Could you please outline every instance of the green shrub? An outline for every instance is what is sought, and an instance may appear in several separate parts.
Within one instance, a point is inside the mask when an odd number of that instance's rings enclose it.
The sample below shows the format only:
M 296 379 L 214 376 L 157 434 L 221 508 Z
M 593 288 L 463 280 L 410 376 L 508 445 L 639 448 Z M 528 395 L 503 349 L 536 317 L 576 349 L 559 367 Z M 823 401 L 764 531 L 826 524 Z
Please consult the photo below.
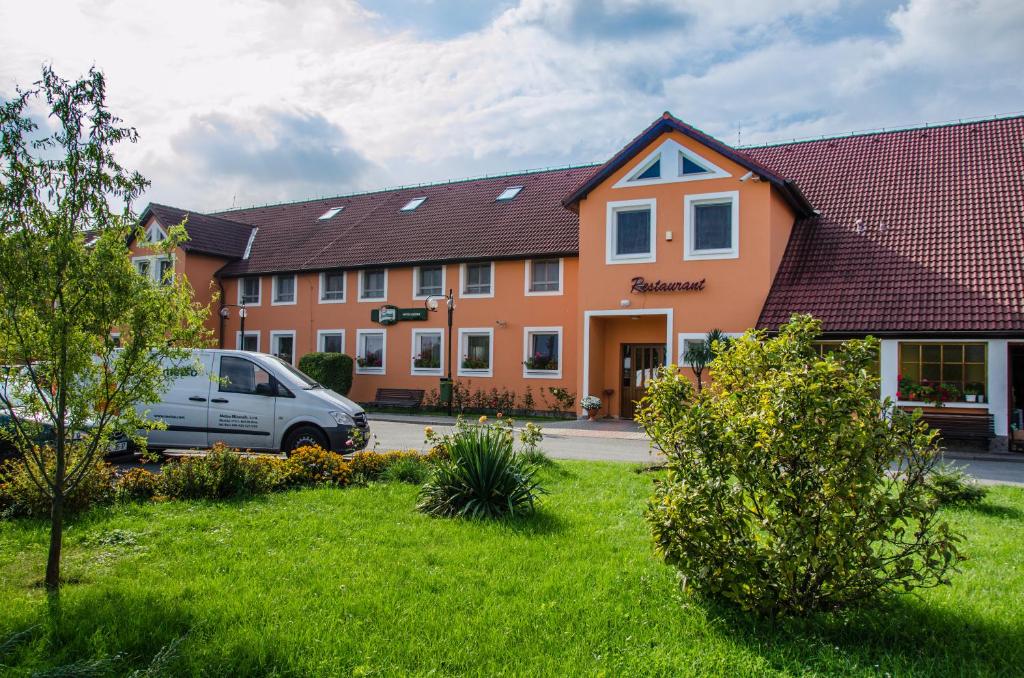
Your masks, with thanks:
M 390 462 L 386 467 L 381 477 L 384 480 L 402 482 L 413 484 L 422 484 L 426 479 L 429 473 L 429 468 L 427 460 L 418 454 L 403 454 Z
M 979 485 L 974 478 L 965 473 L 963 469 L 954 465 L 944 463 L 936 466 L 928 476 L 927 480 L 929 492 L 940 505 L 969 505 L 981 502 L 987 493 L 987 489 Z
M 411 458 L 414 462 L 427 461 L 427 458 L 415 451 L 394 450 L 385 452 L 363 451 L 353 454 L 351 460 L 352 472 L 368 481 L 382 479 L 390 466 Z
M 115 494 L 118 501 L 128 502 L 147 501 L 158 493 L 161 480 L 159 475 L 142 468 L 132 468 L 117 478 L 115 484 Z
M 178 461 L 165 464 L 160 475 L 159 493 L 174 499 L 219 499 L 267 493 L 281 486 L 281 461 L 270 458 L 245 458 L 238 451 L 217 444 L 205 456 L 185 457 Z
M 696 394 L 687 378 L 672 366 L 660 372 L 641 402 L 637 419 L 667 458 L 667 478 L 659 483 L 646 514 L 659 553 L 698 591 L 764 614 L 804 614 L 865 602 L 881 594 L 943 585 L 962 558 L 956 546 L 961 539 L 937 515 L 938 506 L 929 493 L 927 477 L 937 458 L 935 435 L 919 418 L 877 399 L 878 377 L 873 366 L 878 350 L 878 340 L 848 341 L 836 352 L 821 356 L 814 343 L 821 325 L 807 316 L 797 316 L 773 338 L 753 332 L 729 343 L 711 364 L 712 383 Z
M 25 516 L 34 517 L 50 516 L 51 498 L 32 479 L 23 460 L 10 459 L 0 463 L 0 514 L 11 517 Z M 86 468 L 82 481 L 65 499 L 65 512 L 70 513 L 80 512 L 92 506 L 112 503 L 114 496 L 113 488 L 114 468 L 99 457 L 95 457 Z M 37 453 L 43 456 L 48 472 L 54 472 L 55 454 L 51 446 L 37 448 Z M 74 469 L 80 458 L 73 449 L 68 456 L 70 468 Z
M 349 483 L 352 473 L 352 465 L 341 455 L 316 446 L 305 446 L 294 449 L 287 460 L 286 465 L 291 467 L 288 472 L 288 485 L 330 485 L 343 486 Z
M 536 477 L 537 467 L 529 463 L 514 452 L 512 430 L 504 425 L 480 425 L 460 428 L 451 438 L 446 450 L 450 458 L 438 458 L 420 494 L 418 508 L 425 513 L 436 516 L 461 516 L 477 518 L 495 518 L 533 512 L 538 497 L 543 491 Z
M 353 361 L 350 356 L 339 353 L 314 352 L 305 354 L 300 360 L 298 366 L 300 370 L 326 387 L 342 395 L 347 395 L 351 389 L 353 374 Z

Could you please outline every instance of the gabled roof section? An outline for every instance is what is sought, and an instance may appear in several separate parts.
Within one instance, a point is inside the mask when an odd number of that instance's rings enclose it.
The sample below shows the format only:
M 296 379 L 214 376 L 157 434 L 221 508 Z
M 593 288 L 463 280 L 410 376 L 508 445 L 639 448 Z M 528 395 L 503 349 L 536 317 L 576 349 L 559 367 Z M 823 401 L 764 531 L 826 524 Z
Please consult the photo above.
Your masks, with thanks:
M 232 259 L 242 258 L 254 229 L 250 224 L 156 203 L 150 203 L 139 218 L 143 224 L 153 215 L 165 230 L 187 219 L 185 226 L 189 239 L 181 245 L 183 250 Z
M 563 199 L 562 204 L 569 209 L 577 210 L 579 201 L 586 197 L 591 191 L 646 148 L 663 134 L 673 131 L 681 133 L 724 156 L 769 181 L 775 186 L 799 216 L 810 216 L 814 214 L 814 209 L 794 182 L 788 180 L 762 164 L 674 117 L 666 111 L 662 116 L 576 187 Z
M 773 331 L 794 313 L 809 313 L 820 319 L 828 333 L 1024 333 L 1024 117 L 1017 117 L 748 148 L 741 151 L 753 160 L 799 182 L 820 212 L 819 216 L 797 220 L 757 325 Z
M 506 175 L 228 211 L 214 216 L 248 223 L 259 228 L 248 257 L 229 264 L 220 273 L 227 276 L 382 266 L 555 256 L 576 256 L 578 252 L 578 216 L 561 205 L 561 197 L 595 170 L 593 165 Z M 511 185 L 524 187 L 514 200 L 496 200 L 496 196 Z M 345 207 L 328 221 L 318 220 L 331 207 Z M 400 209 L 415 198 L 426 198 L 416 209 L 407 211 Z

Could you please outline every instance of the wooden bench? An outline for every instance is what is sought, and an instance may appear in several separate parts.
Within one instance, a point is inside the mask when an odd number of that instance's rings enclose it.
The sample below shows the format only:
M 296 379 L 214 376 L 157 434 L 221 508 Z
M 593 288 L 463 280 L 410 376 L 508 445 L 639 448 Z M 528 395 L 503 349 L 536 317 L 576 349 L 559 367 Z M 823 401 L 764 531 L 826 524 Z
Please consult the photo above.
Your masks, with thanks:
M 987 441 L 994 437 L 994 417 L 990 414 L 973 414 L 925 412 L 922 416 L 929 426 L 939 431 L 941 439 Z
M 416 389 L 378 388 L 374 400 L 366 404 L 376 407 L 390 407 L 419 408 L 422 402 L 424 395 L 424 390 Z

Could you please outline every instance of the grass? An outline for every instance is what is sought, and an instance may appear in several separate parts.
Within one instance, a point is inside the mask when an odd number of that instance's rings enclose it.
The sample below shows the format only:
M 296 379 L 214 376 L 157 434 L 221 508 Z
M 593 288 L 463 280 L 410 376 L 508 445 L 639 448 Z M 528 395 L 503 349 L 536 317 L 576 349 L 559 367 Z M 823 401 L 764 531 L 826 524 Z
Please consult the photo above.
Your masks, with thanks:
M 118 675 L 149 665 L 165 646 L 166 675 L 725 675 L 1020 675 L 1024 651 L 1024 490 L 995 487 L 979 508 L 948 510 L 948 518 L 967 535 L 970 559 L 952 586 L 840 616 L 771 623 L 694 599 L 680 592 L 674 573 L 653 556 L 641 513 L 653 478 L 621 463 L 559 462 L 542 471 L 550 492 L 540 513 L 528 521 L 492 524 L 429 518 L 414 512 L 416 486 L 396 482 L 341 490 L 306 490 L 229 503 L 188 502 L 124 506 L 94 511 L 73 521 L 67 531 L 65 574 L 75 582 L 65 586 L 58 604 L 49 604 L 38 584 L 45 556 L 45 526 L 37 521 L 0 522 L 0 663 L 13 675 L 25 675 L 74 662 L 98 662 L 98 671 Z M 4 648 L 2 640 L 27 629 Z

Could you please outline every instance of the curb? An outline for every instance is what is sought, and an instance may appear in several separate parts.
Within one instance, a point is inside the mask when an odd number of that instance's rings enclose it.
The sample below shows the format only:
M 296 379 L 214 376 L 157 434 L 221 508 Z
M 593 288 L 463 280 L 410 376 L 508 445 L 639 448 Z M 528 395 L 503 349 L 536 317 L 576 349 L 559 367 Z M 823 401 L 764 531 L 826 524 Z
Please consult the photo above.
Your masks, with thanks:
M 988 461 L 1010 463 L 1024 463 L 1024 454 L 1002 453 L 959 451 L 943 451 L 942 454 L 943 459 L 966 461 Z

